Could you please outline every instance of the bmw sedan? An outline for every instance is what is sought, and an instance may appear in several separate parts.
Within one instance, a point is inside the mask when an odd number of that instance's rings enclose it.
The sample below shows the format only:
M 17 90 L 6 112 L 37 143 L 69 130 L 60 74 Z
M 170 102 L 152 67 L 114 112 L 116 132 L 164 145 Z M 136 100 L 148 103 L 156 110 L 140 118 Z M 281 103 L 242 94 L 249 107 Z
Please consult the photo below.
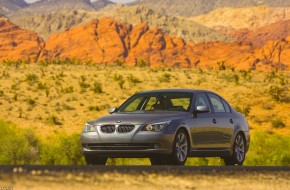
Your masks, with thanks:
M 237 112 L 220 96 L 214 92 L 203 90 L 179 89 L 166 89 L 162 90 L 146 91 L 135 94 L 127 100 L 118 108 L 109 109 L 111 114 L 86 123 L 83 129 L 81 136 L 82 150 L 88 165 L 105 165 L 108 158 L 150 158 L 151 165 L 184 165 L 188 157 L 221 157 L 224 161 L 226 165 L 242 165 L 249 147 L 250 137 L 248 122 L 243 115 Z

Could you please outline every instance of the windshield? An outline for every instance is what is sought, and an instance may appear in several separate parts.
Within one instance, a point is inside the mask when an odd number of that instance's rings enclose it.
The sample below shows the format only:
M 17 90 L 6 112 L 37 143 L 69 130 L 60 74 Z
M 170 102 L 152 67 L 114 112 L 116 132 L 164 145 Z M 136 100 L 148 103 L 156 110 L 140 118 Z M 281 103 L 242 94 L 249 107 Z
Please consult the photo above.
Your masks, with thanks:
M 137 94 L 133 96 L 124 103 L 118 110 L 118 112 L 126 112 L 147 111 L 163 110 L 166 111 L 181 111 L 185 112 L 190 110 L 192 95 L 191 93 L 177 92 L 165 92 L 163 93 L 143 93 Z

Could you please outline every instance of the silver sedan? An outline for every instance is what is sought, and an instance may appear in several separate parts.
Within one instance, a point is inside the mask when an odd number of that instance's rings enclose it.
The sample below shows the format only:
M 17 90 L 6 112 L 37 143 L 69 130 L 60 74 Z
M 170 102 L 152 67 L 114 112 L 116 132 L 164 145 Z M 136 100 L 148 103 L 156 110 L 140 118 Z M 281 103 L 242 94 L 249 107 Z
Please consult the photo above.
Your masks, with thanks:
M 244 161 L 246 153 L 249 149 L 250 137 L 248 123 L 244 116 L 236 111 L 221 97 L 214 92 L 203 90 L 179 89 L 166 89 L 162 90 L 145 91 L 135 94 L 126 101 L 118 108 L 109 109 L 111 114 L 86 123 L 83 129 L 81 136 L 82 150 L 86 160 L 87 164 L 96 165 L 104 165 L 109 157 L 114 158 L 128 158 L 132 157 L 141 158 L 149 157 L 152 165 L 184 165 L 188 157 L 219 157 L 223 158 L 226 165 L 242 165 Z

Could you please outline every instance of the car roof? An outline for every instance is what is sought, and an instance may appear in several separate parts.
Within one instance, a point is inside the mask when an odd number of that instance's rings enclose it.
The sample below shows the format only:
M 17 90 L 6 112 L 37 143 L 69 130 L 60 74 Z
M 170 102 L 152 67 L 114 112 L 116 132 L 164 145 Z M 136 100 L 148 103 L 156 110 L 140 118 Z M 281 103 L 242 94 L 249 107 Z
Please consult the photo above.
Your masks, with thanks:
M 212 93 L 216 94 L 215 93 L 207 90 L 196 89 L 192 89 L 178 88 L 174 88 L 172 89 L 161 89 L 151 90 L 139 92 L 140 93 L 156 93 L 161 92 L 159 93 L 170 92 L 180 92 L 193 93 L 208 92 Z

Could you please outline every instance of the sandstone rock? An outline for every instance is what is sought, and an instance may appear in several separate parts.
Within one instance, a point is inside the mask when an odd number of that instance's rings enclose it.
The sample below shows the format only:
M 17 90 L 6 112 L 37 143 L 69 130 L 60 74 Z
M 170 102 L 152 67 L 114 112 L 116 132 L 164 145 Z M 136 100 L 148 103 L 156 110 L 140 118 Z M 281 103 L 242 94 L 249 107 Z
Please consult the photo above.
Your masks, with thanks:
M 7 59 L 12 60 L 28 60 L 35 61 L 38 57 L 39 54 L 41 50 L 44 46 L 44 43 L 42 39 L 38 37 L 36 33 L 31 31 L 22 29 L 12 23 L 6 19 L 0 18 L 0 61 L 7 60 Z

